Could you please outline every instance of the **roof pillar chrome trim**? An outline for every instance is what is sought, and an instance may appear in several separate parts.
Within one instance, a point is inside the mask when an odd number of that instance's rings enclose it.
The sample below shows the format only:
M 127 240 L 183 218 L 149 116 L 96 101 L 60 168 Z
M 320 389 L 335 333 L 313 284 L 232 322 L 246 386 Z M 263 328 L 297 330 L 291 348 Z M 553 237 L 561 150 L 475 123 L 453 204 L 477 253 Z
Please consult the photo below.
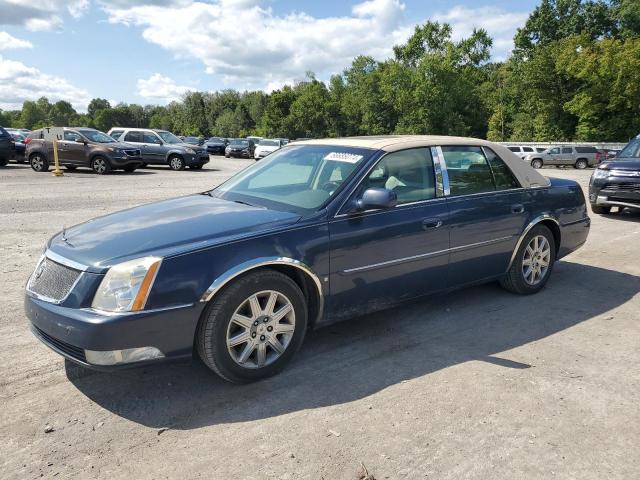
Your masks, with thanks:
M 440 147 L 435 146 L 430 148 L 431 154 L 433 161 L 436 180 L 436 193 L 437 197 L 443 197 L 448 196 L 450 192 L 449 187 L 448 172 L 447 174 L 446 165 L 442 151 Z
M 514 249 L 508 266 L 507 271 L 511 268 L 521 244 L 528 232 L 539 223 L 546 220 L 550 220 L 554 222 L 560 228 L 560 224 L 558 220 L 549 214 L 542 214 L 531 221 L 526 227 L 517 242 Z M 556 253 L 558 250 L 560 245 L 556 245 Z
M 211 300 L 218 291 L 232 280 L 242 274 L 254 269 L 261 267 L 266 267 L 272 265 L 284 265 L 294 267 L 300 270 L 312 279 L 316 287 L 318 298 L 318 319 L 322 318 L 324 306 L 324 299 L 322 285 L 320 279 L 310 267 L 301 261 L 285 257 L 260 257 L 242 263 L 225 272 L 214 280 L 210 287 L 204 293 L 200 298 L 200 302 L 207 302 Z

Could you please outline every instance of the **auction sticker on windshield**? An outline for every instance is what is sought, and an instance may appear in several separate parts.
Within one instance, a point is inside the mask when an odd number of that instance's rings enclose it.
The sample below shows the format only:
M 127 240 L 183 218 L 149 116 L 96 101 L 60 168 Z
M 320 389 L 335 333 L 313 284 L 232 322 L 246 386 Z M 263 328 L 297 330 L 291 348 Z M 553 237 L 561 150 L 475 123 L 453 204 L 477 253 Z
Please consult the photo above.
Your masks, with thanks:
M 339 152 L 331 152 L 324 157 L 324 160 L 336 161 L 350 163 L 354 164 L 361 160 L 364 157 L 361 155 Z

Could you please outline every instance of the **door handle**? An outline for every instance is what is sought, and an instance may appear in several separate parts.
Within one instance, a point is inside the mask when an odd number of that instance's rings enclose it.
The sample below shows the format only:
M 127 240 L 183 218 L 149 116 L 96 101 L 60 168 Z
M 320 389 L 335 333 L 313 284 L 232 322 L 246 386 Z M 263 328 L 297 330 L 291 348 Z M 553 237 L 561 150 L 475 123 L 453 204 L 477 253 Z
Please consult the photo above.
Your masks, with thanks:
M 423 229 L 429 229 L 442 227 L 443 223 L 440 219 L 432 218 L 427 218 L 429 219 L 424 219 L 422 222 Z
M 524 206 L 521 204 L 511 205 L 511 212 L 515 214 L 523 213 L 524 211 Z

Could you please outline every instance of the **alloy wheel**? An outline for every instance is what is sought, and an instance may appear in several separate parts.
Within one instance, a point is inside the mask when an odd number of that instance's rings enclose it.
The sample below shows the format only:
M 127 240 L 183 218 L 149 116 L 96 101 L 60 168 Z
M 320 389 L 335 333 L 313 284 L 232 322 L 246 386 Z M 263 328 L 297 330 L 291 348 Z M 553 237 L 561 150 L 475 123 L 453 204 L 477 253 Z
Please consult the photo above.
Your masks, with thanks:
M 33 169 L 34 170 L 39 172 L 43 170 L 44 166 L 44 161 L 42 157 L 38 155 L 31 157 L 31 165 Z
M 292 302 L 282 293 L 271 290 L 266 290 L 252 295 L 243 301 L 233 314 L 227 328 L 226 344 L 229 353 L 234 362 L 244 368 L 254 369 L 266 366 L 276 361 L 285 351 L 291 342 L 295 331 L 295 313 Z
M 105 173 L 107 169 L 107 165 L 105 160 L 99 157 L 93 161 L 93 169 L 96 173 L 101 174 Z
M 173 157 L 170 162 L 170 167 L 174 170 L 180 170 L 182 169 L 183 161 L 178 157 Z
M 523 253 L 522 268 L 523 277 L 528 284 L 534 286 L 540 283 L 544 278 L 548 271 L 551 259 L 551 250 L 550 245 L 546 237 L 542 235 L 537 235 L 531 239 Z

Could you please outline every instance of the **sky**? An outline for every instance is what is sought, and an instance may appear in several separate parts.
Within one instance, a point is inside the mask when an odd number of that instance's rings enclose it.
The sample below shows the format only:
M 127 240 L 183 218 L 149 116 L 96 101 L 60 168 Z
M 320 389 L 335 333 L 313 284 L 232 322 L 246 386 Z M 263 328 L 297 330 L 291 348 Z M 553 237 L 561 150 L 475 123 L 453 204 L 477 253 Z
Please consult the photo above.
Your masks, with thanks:
M 406 41 L 416 25 L 431 20 L 452 24 L 454 38 L 465 37 L 476 27 L 485 28 L 494 40 L 493 59 L 504 59 L 509 55 L 514 34 L 537 4 L 537 0 L 358 0 L 69 0 L 0 0 L 0 109 L 19 109 L 24 101 L 46 96 L 50 101 L 67 100 L 79 111 L 84 111 L 92 98 L 105 98 L 112 103 L 164 104 L 178 99 L 188 91 L 213 91 L 227 88 L 271 91 L 304 78 L 310 70 L 322 81 L 348 67 L 355 56 L 367 54 L 381 61 L 392 56 L 392 46 Z

